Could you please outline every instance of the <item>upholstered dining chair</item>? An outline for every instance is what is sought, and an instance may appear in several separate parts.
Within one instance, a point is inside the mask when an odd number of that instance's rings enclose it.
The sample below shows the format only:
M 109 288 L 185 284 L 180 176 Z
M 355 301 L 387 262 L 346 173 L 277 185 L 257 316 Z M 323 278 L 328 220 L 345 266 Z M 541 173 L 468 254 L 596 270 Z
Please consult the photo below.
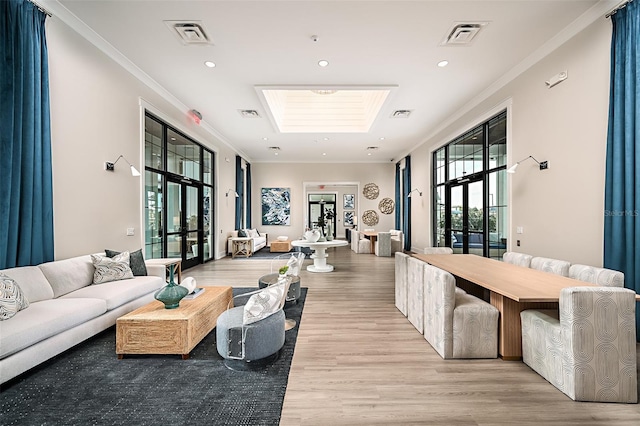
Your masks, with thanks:
M 370 254 L 371 252 L 371 241 L 367 239 L 358 231 L 353 230 L 351 234 L 352 240 L 351 244 L 351 248 L 355 253 L 359 253 Z
M 513 264 L 518 266 L 527 267 L 527 268 L 531 267 L 531 261 L 533 256 L 527 254 L 515 252 L 505 252 L 503 255 L 503 261 L 506 263 Z
M 566 261 L 548 258 L 538 257 L 532 257 L 530 268 L 550 273 L 563 276 L 568 277 L 569 275 L 570 262 Z
M 402 231 L 393 229 L 389 231 L 391 235 L 391 253 L 404 252 L 404 235 Z
M 395 260 L 395 305 L 403 315 L 407 316 L 407 292 L 408 274 L 407 276 L 408 259 L 410 256 L 401 252 L 396 252 L 394 262 Z
M 285 316 L 283 309 L 291 279 L 285 278 L 265 288 L 235 296 L 232 303 L 236 304 L 236 300 L 250 296 L 244 305 L 235 306 L 222 313 L 217 319 L 216 328 L 217 351 L 225 360 L 225 366 L 233 370 L 240 370 L 249 369 L 255 366 L 260 367 L 272 360 L 276 359 L 279 351 L 283 346 L 285 341 Z
M 424 337 L 443 359 L 456 358 L 496 358 L 498 353 L 498 325 L 499 311 L 492 305 L 472 295 L 457 290 L 455 278 L 448 272 L 426 263 L 424 269 Z
M 374 246 L 375 255 L 382 257 L 387 257 L 391 256 L 392 251 L 391 250 L 391 236 L 390 232 L 378 232 L 377 238 L 375 242 L 375 248 Z
M 569 287 L 561 290 L 559 301 L 559 312 L 546 310 L 525 310 L 521 312 L 522 334 L 522 353 L 524 363 L 573 400 L 586 401 L 633 403 L 638 402 L 635 312 L 635 292 L 626 288 L 594 286 L 590 287 Z
M 449 247 L 428 247 L 424 249 L 424 254 L 453 254 L 453 249 Z
M 570 266 L 569 271 L 569 277 L 578 280 L 583 281 L 602 286 L 624 287 L 624 273 L 610 269 L 594 267 L 586 265 L 575 264 Z

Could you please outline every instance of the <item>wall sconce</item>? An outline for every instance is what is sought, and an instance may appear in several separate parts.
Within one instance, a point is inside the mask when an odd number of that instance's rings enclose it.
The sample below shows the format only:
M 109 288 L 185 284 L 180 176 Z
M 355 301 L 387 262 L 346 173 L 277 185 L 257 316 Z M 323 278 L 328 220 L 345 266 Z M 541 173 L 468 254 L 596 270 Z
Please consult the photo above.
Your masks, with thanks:
M 105 162 L 105 170 L 110 171 L 114 171 L 115 164 L 122 158 L 123 160 L 129 164 L 131 171 L 132 176 L 139 176 L 141 175 L 139 171 L 122 155 L 121 155 L 113 162 Z
M 412 197 L 412 193 L 415 192 L 416 192 L 420 195 L 418 196 L 422 196 L 422 192 L 420 191 L 416 188 L 415 188 L 411 190 L 407 196 L 408 197 Z
M 533 159 L 535 162 L 539 164 L 539 166 L 540 170 L 544 170 L 548 168 L 548 161 L 538 162 L 533 156 L 529 156 L 524 159 L 516 163 L 506 170 L 507 173 L 511 173 L 511 174 L 515 173 L 517 168 L 519 164 L 529 159 Z
M 231 189 L 229 189 L 226 193 L 226 197 L 229 197 L 230 192 L 231 193 L 237 198 L 239 197 L 239 195 L 235 190 Z

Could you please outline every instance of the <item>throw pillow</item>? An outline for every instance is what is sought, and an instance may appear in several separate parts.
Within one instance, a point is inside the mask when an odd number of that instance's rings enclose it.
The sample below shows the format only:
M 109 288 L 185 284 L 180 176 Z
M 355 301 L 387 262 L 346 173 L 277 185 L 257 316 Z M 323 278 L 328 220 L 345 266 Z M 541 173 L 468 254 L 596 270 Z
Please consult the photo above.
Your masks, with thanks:
M 256 229 L 249 229 L 248 232 L 248 236 L 252 238 L 256 238 L 260 237 L 260 236 Z
M 148 274 L 142 251 L 140 249 L 130 253 L 129 265 L 131 269 L 134 276 L 147 276 Z M 122 252 L 111 250 L 106 249 L 105 253 L 107 257 L 112 258 Z
M 244 229 L 240 229 L 239 231 L 238 229 L 238 237 L 247 237 L 247 235 Z
M 15 316 L 17 312 L 30 306 L 28 301 L 24 296 L 18 284 L 14 280 L 0 271 L 0 320 L 5 320 Z
M 243 318 L 243 324 L 247 325 L 264 319 L 278 311 L 280 308 L 281 301 L 284 294 L 285 285 L 272 285 L 257 293 L 252 295 L 244 307 Z
M 126 279 L 133 278 L 133 274 L 129 266 L 129 252 L 126 251 L 111 258 L 100 255 L 90 255 L 95 268 L 93 284 L 99 284 Z

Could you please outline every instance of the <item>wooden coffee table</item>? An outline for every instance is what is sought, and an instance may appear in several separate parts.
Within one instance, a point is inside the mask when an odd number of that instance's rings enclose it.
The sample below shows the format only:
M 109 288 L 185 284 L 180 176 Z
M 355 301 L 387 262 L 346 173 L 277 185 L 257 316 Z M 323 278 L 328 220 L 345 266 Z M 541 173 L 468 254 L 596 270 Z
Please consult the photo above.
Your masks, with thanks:
M 188 359 L 189 354 L 198 343 L 215 328 L 218 316 L 232 306 L 232 287 L 215 286 L 217 287 L 204 287 L 204 292 L 193 300 L 182 300 L 179 307 L 175 309 L 165 309 L 164 304 L 158 301 L 154 301 L 131 312 L 121 317 L 116 320 L 116 353 L 121 360 L 125 354 L 177 354 L 182 355 L 182 359 Z

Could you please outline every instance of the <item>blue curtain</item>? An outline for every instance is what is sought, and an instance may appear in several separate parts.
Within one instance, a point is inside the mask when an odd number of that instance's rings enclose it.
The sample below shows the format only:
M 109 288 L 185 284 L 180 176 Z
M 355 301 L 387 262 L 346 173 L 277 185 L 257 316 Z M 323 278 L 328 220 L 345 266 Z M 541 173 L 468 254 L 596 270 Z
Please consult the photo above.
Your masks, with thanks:
M 238 230 L 242 228 L 243 198 L 243 186 L 244 188 L 242 165 L 242 159 L 240 156 L 236 156 L 236 186 L 235 190 L 238 195 L 235 199 L 235 229 Z
M 613 27 L 611 49 L 611 69 L 609 115 L 606 162 L 604 240 L 604 267 L 621 271 L 625 274 L 625 286 L 640 293 L 640 149 L 640 64 L 640 2 L 634 0 L 611 16 Z M 640 341 L 640 305 L 636 304 L 636 328 L 637 340 Z
M 31 3 L 25 0 L 2 0 L 0 4 L 0 142 L 0 269 L 18 266 L 32 265 L 54 260 L 53 210 L 49 86 L 45 24 L 46 15 Z
M 248 162 L 246 165 L 246 228 L 252 228 L 251 211 L 251 167 Z
M 403 178 L 403 197 L 404 203 L 402 228 L 404 236 L 404 249 L 409 252 L 411 248 L 411 198 L 408 196 L 411 190 L 411 160 L 410 156 L 405 156 L 405 166 Z
M 401 225 L 401 184 L 400 180 L 401 176 L 400 169 L 400 162 L 397 161 L 395 171 L 395 203 L 396 207 L 395 212 L 395 229 L 399 230 Z

